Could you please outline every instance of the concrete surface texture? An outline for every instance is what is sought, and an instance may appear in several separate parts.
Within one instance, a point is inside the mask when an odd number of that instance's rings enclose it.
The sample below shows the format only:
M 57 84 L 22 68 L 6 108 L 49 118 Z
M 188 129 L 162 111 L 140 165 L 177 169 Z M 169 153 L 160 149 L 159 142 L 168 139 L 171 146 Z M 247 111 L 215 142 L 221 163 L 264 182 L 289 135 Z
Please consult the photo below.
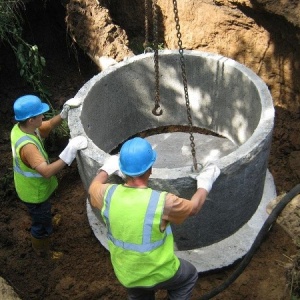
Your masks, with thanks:
M 4 278 L 0 277 L 0 299 L 3 300 L 19 300 L 21 299 L 14 290 L 7 282 Z
M 266 180 L 267 164 L 274 121 L 274 110 L 271 96 L 266 86 L 261 79 L 245 66 L 223 56 L 195 51 L 186 51 L 184 56 L 188 82 L 189 99 L 194 126 L 212 131 L 224 137 L 227 145 L 221 143 L 214 147 L 215 141 L 209 135 L 209 141 L 205 142 L 206 152 L 197 151 L 197 161 L 202 164 L 212 158 L 221 170 L 221 174 L 209 195 L 209 200 L 198 215 L 189 219 L 182 225 L 173 227 L 177 251 L 192 251 L 213 245 L 233 235 L 249 222 L 261 206 L 267 184 L 272 186 L 268 188 L 274 195 L 274 187 L 271 180 Z M 77 158 L 79 172 L 85 187 L 87 189 L 97 170 L 111 153 L 115 153 L 123 142 L 140 132 L 164 126 L 188 125 L 178 51 L 161 51 L 159 56 L 160 70 L 160 99 L 164 113 L 160 116 L 153 116 L 155 86 L 153 54 L 145 54 L 134 57 L 110 67 L 93 78 L 80 89 L 76 96 L 82 99 L 82 105 L 77 109 L 70 111 L 68 122 L 72 136 L 85 135 L 89 140 L 88 148 L 80 152 Z M 169 191 L 190 199 L 196 188 L 196 182 L 190 177 L 191 167 L 188 163 L 182 164 L 183 159 L 174 159 L 172 164 L 159 167 L 154 165 L 150 186 L 157 189 Z M 175 152 L 167 147 L 167 143 L 162 142 L 162 160 L 169 161 Z M 181 138 L 177 138 L 177 148 L 181 148 L 181 154 L 187 149 L 183 143 Z M 204 136 L 200 136 L 197 142 L 203 145 Z M 240 237 L 241 244 L 250 237 Z M 92 210 L 99 218 L 99 213 Z

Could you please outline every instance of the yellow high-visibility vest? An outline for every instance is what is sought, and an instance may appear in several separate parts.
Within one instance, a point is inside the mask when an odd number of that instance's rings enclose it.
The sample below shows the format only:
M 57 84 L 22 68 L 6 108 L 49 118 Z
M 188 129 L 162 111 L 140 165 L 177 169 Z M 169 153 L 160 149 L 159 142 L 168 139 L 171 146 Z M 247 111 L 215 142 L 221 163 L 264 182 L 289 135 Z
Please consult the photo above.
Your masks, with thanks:
M 104 198 L 104 204 L 101 213 L 108 230 L 108 243 L 113 267 L 118 280 L 126 287 L 150 287 L 167 280 L 173 277 L 179 268 L 180 263 L 174 252 L 174 241 L 171 227 L 169 224 L 164 232 L 160 232 L 160 225 L 163 213 L 165 198 L 167 193 L 154 190 L 150 188 L 134 188 L 121 185 L 110 185 L 106 191 Z
M 20 199 L 25 202 L 30 203 L 41 203 L 48 199 L 54 191 L 57 188 L 58 184 L 56 176 L 52 176 L 49 178 L 45 178 L 35 170 L 30 168 L 23 163 L 20 156 L 20 149 L 24 146 L 29 143 L 35 144 L 38 148 L 41 153 L 45 158 L 48 163 L 48 155 L 45 150 L 42 143 L 39 138 L 34 135 L 24 133 L 19 127 L 17 123 L 13 128 L 11 132 L 11 143 L 13 158 L 14 178 L 14 182 L 17 193 Z

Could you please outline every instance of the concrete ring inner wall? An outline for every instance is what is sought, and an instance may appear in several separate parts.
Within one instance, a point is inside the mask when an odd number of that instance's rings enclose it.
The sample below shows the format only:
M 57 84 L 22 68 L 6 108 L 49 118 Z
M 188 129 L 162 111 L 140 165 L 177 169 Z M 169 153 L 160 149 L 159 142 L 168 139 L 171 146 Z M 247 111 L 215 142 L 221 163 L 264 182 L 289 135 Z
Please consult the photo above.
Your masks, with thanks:
M 243 65 L 223 56 L 195 51 L 185 51 L 184 55 L 188 82 L 188 89 L 193 125 L 219 134 L 231 141 L 237 149 L 215 161 L 222 173 L 215 183 L 209 197 L 200 213 L 178 226 L 172 226 L 177 250 L 190 250 L 208 246 L 223 240 L 237 231 L 249 221 L 260 204 L 264 188 L 274 120 L 273 102 L 267 87 L 257 75 Z M 79 173 L 87 190 L 98 169 L 113 150 L 129 138 L 145 130 L 173 125 L 188 125 L 179 56 L 178 51 L 161 51 L 159 56 L 160 84 L 160 97 L 163 114 L 158 117 L 153 115 L 155 84 L 153 54 L 144 54 L 133 57 L 109 68 L 94 77 L 83 86 L 76 96 L 82 99 L 82 106 L 70 111 L 68 120 L 71 136 L 83 135 L 88 138 L 88 148 L 80 152 L 77 157 Z M 150 186 L 157 189 L 169 191 L 189 199 L 196 190 L 196 182 L 190 177 L 191 167 L 176 165 L 166 168 L 158 168 L 154 166 Z M 102 223 L 99 211 L 95 210 L 95 214 Z

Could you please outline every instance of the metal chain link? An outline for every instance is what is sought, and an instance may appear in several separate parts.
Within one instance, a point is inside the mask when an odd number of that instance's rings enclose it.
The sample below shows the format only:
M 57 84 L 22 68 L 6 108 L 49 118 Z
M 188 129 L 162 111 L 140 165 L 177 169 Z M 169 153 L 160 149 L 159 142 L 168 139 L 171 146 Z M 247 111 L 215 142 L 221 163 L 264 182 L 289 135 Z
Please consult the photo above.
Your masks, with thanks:
M 193 131 L 192 133 L 193 125 L 192 118 L 191 114 L 189 98 L 187 82 L 186 69 L 184 60 L 182 43 L 180 29 L 178 10 L 177 5 L 177 1 L 173 0 L 174 16 L 176 24 L 176 28 L 178 41 L 180 59 L 180 63 L 182 72 L 182 76 L 184 88 L 185 99 L 186 103 L 187 113 L 188 122 L 190 129 L 190 139 L 191 151 L 193 159 L 194 170 L 197 171 L 197 166 L 196 153 L 194 140 Z
M 155 78 L 155 106 L 152 111 L 152 112 L 155 116 L 159 116 L 162 115 L 163 111 L 160 107 L 160 99 L 159 78 L 159 67 L 158 46 L 158 21 L 157 4 L 157 0 L 153 0 L 153 25 L 154 45 L 154 58 Z
M 150 0 L 146 0 L 144 1 L 145 13 L 145 40 L 143 45 L 145 54 L 146 53 L 151 52 L 153 51 L 151 47 L 151 45 L 149 41 L 149 25 L 150 13 L 151 9 L 149 12 L 149 1 L 153 2 Z

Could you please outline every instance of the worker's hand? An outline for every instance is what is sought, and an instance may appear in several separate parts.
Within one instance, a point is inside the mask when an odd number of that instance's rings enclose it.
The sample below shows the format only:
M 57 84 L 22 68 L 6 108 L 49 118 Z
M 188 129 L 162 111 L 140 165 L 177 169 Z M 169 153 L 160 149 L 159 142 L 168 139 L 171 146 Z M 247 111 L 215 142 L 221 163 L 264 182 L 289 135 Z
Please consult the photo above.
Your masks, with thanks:
M 220 170 L 216 165 L 212 163 L 207 163 L 200 172 L 199 175 L 197 175 L 195 179 L 197 180 L 197 188 L 203 188 L 209 193 L 211 189 L 213 184 L 220 174 Z
M 106 172 L 109 176 L 113 174 L 115 174 L 122 178 L 124 178 L 125 177 L 123 173 L 120 171 L 119 164 L 119 156 L 117 155 L 113 155 L 106 159 L 103 165 L 99 170 L 99 171 L 102 170 Z
M 64 103 L 63 108 L 60 114 L 60 115 L 62 119 L 66 119 L 68 117 L 68 113 L 70 109 L 75 108 L 81 105 L 82 102 L 80 98 L 76 97 L 78 98 L 72 98 L 68 100 Z
M 69 141 L 68 145 L 66 147 L 61 153 L 59 156 L 66 164 L 70 166 L 74 159 L 75 159 L 77 151 L 80 150 L 85 149 L 87 146 L 87 141 L 86 137 L 82 136 L 77 136 Z

